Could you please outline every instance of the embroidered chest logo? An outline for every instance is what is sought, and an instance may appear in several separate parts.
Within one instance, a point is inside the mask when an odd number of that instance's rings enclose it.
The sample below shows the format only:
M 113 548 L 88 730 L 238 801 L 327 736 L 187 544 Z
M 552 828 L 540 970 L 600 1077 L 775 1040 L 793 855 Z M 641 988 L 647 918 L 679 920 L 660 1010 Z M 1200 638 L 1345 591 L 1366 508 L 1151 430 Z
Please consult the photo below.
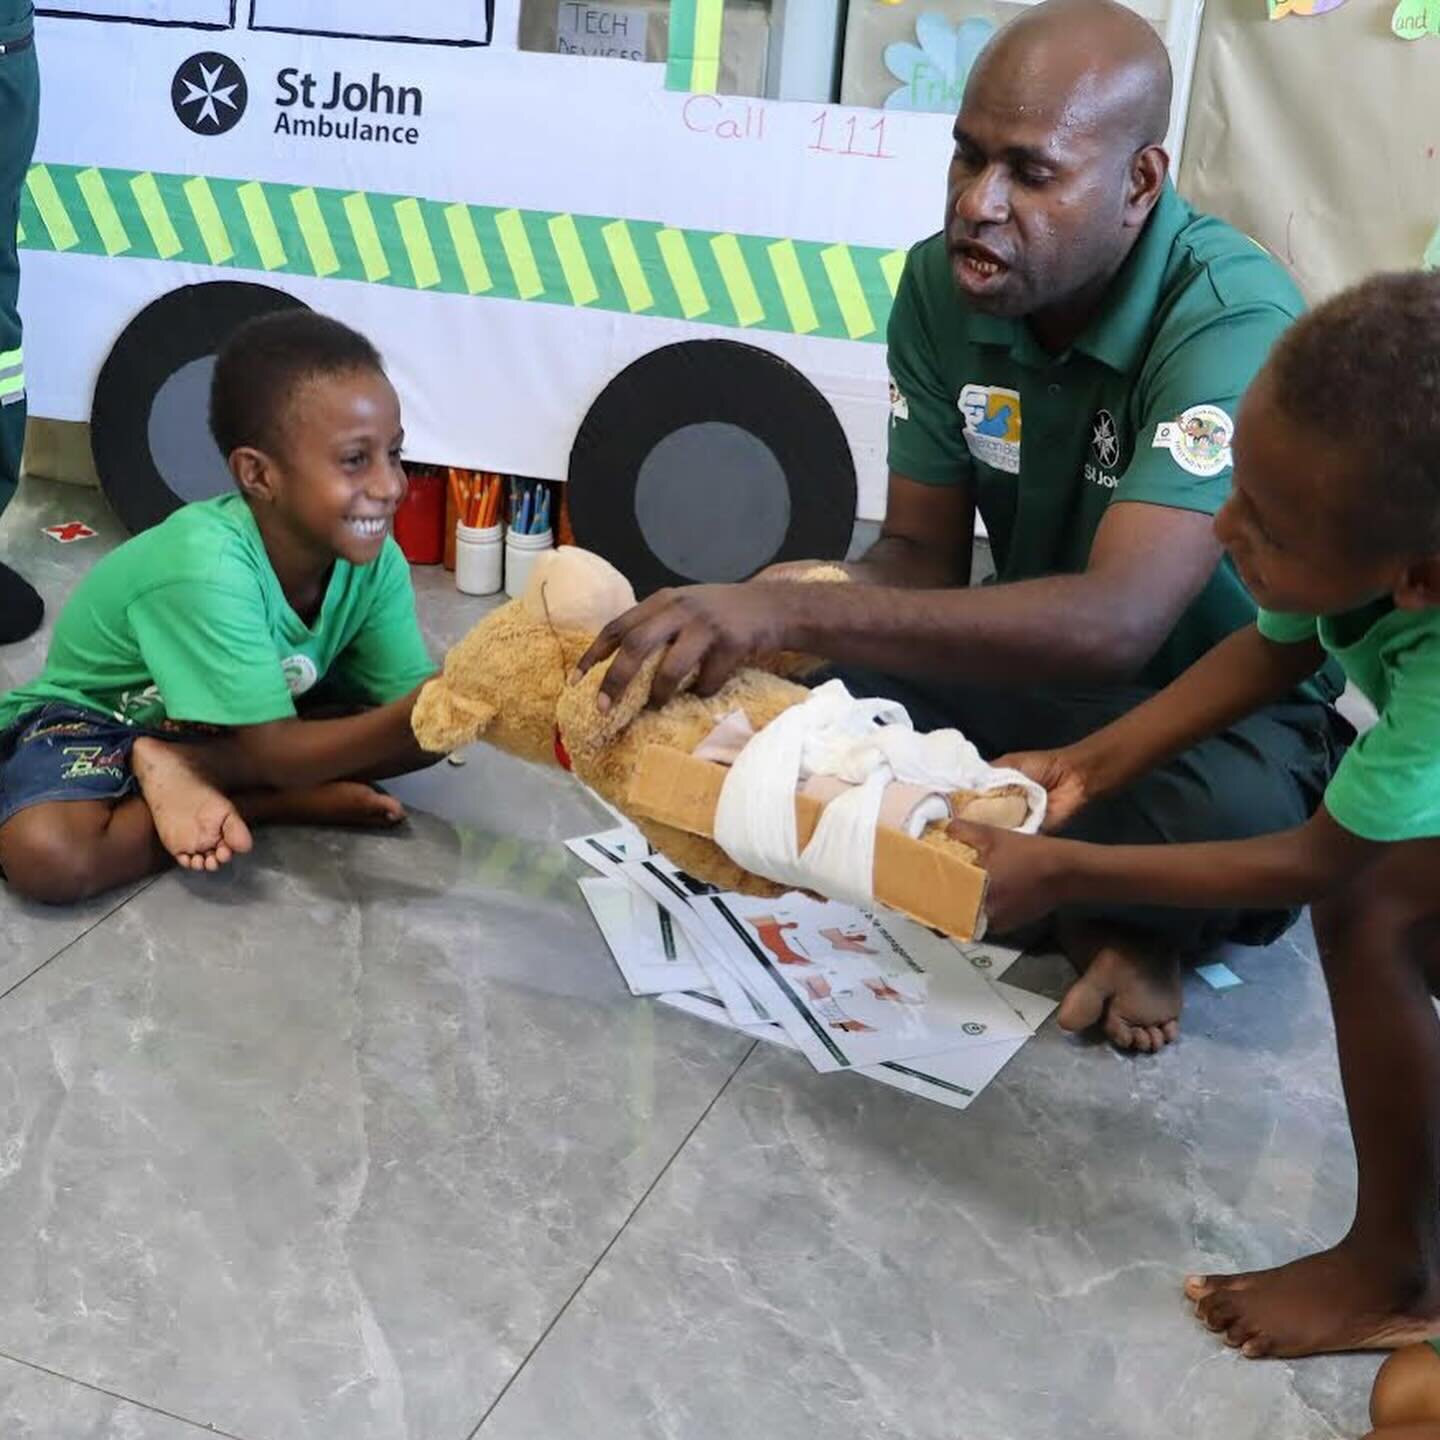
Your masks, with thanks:
M 1101 409 L 1096 415 L 1092 424 L 1090 448 L 1093 460 L 1104 469 L 1115 469 L 1120 457 L 1120 442 L 1113 415 L 1107 410 Z
M 1201 405 L 1186 409 L 1177 421 L 1157 425 L 1153 447 L 1169 449 L 1177 464 L 1189 473 L 1204 478 L 1215 477 L 1232 464 L 1230 445 L 1234 426 L 1228 414 L 1217 406 Z
M 1121 460 L 1121 441 L 1113 414 L 1103 408 L 1095 414 L 1091 424 L 1088 458 L 1084 466 L 1085 481 L 1107 490 L 1114 491 L 1118 484 L 1117 470 Z
M 1010 474 L 1018 474 L 1020 468 L 1021 410 L 1019 393 L 1011 389 L 968 384 L 961 390 L 957 403 L 964 420 L 964 438 L 973 458 L 981 463 Z

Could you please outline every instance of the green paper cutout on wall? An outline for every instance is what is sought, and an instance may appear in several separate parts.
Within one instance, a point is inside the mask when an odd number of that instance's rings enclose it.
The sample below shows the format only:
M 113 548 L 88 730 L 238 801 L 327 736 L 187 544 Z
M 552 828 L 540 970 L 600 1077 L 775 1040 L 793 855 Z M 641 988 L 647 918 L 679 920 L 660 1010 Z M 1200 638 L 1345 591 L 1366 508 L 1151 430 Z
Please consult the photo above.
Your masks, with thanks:
M 1392 17 L 1391 30 L 1400 39 L 1415 40 L 1427 35 L 1440 35 L 1440 0 L 1399 0 Z
M 1422 256 L 1421 266 L 1426 271 L 1440 270 L 1440 227 L 1437 227 Z

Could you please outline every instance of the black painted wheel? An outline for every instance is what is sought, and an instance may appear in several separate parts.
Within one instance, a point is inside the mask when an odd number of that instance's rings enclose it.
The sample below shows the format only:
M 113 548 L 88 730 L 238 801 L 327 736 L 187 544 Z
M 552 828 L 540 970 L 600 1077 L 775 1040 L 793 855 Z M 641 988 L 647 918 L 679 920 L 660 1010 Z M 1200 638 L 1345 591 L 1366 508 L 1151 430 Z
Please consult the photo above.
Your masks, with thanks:
M 612 561 L 642 596 L 667 585 L 743 580 L 777 560 L 844 558 L 852 538 L 857 502 L 856 475 L 848 442 L 829 402 L 800 371 L 767 350 L 724 339 L 680 343 L 652 352 L 627 367 L 602 392 L 581 424 L 570 458 L 567 498 L 576 542 Z
M 92 403 L 91 444 L 103 492 L 119 519 L 135 534 L 160 523 L 183 504 L 229 492 L 233 485 L 228 468 L 208 430 L 209 388 L 217 354 L 239 325 L 259 316 L 305 306 L 293 297 L 268 286 L 226 281 L 184 287 L 159 298 L 139 313 L 119 336 L 101 370 Z

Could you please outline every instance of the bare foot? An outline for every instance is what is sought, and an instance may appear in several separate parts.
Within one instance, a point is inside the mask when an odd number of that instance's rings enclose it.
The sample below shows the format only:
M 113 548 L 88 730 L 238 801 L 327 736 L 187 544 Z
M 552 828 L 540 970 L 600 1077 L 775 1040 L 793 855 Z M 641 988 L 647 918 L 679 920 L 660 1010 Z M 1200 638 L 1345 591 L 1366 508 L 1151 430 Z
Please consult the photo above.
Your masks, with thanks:
M 1396 1348 L 1440 1332 L 1440 1283 L 1420 1272 L 1388 1263 L 1348 1240 L 1328 1251 L 1270 1270 L 1230 1276 L 1190 1276 L 1184 1292 L 1195 1303 L 1200 1320 L 1250 1359 L 1271 1356 L 1286 1358 L 1343 1351 Z
M 1081 975 L 1063 998 L 1057 1018 L 1060 1027 L 1074 1034 L 1101 1024 L 1103 1032 L 1116 1048 L 1155 1054 L 1178 1037 L 1182 989 L 1179 957 L 1083 922 L 1065 921 L 1059 926 L 1060 944 Z
M 216 871 L 236 854 L 248 852 L 253 844 L 250 832 L 234 803 L 205 777 L 186 747 L 143 737 L 135 741 L 131 758 L 132 768 L 148 806 L 161 843 L 184 869 Z
M 255 793 L 240 797 L 239 803 L 246 820 L 253 824 L 278 824 L 391 828 L 405 818 L 405 809 L 400 801 L 364 782 L 338 781 L 331 783 L 285 791 Z

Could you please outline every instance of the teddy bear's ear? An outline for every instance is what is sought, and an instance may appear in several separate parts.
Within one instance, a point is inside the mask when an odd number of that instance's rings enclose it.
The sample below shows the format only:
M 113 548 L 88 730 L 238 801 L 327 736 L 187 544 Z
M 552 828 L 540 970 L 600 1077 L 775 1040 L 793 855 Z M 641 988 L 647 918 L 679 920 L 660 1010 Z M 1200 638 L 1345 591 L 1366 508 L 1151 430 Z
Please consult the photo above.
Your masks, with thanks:
M 429 753 L 446 754 L 473 742 L 488 728 L 498 712 L 496 707 L 483 700 L 470 699 L 454 691 L 444 679 L 436 678 L 423 687 L 412 714 L 412 730 L 420 746 Z

